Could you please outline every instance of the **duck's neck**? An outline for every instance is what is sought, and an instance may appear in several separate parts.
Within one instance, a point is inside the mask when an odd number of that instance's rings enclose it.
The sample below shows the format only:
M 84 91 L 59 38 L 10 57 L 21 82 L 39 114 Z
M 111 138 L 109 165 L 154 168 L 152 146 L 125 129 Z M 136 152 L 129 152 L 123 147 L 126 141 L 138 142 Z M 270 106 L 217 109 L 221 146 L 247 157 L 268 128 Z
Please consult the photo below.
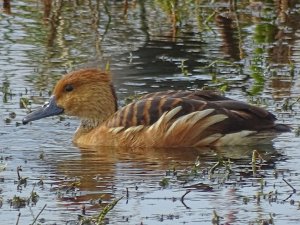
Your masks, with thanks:
M 93 104 L 88 106 L 87 109 L 89 111 L 84 114 L 86 115 L 82 115 L 80 126 L 78 128 L 75 134 L 74 139 L 76 139 L 84 135 L 89 133 L 96 128 L 99 127 L 106 121 L 116 112 L 118 107 L 117 105 L 117 101 L 116 94 L 114 88 L 112 84 L 109 85 L 105 87 L 107 88 L 102 88 L 100 93 L 97 94 L 97 97 L 94 98 Z
M 109 118 L 103 118 L 102 120 L 98 119 L 82 119 L 80 124 L 76 131 L 74 136 L 73 141 L 78 142 L 75 140 L 77 140 L 81 137 L 86 135 L 87 134 L 88 134 L 105 123 L 105 121 Z
M 79 128 L 83 131 L 88 132 L 93 129 L 101 125 L 105 120 L 101 121 L 102 120 L 90 119 L 82 119 Z

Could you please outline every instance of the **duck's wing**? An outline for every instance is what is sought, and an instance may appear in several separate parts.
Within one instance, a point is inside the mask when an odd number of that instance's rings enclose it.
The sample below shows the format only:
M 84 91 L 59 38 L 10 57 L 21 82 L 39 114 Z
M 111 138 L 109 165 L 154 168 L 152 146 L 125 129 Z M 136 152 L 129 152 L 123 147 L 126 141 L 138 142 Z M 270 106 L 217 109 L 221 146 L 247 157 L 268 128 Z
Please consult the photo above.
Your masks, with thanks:
M 224 96 L 221 92 L 214 90 L 196 90 L 192 91 L 186 90 L 170 90 L 168 91 L 163 91 L 151 93 L 144 95 L 139 98 L 139 100 L 157 97 L 167 98 L 165 97 L 172 98 L 185 98 L 197 100 L 208 101 L 216 101 L 231 100 L 231 99 Z
M 146 126 L 150 126 L 159 120 L 162 115 L 180 106 L 180 110 L 173 115 L 170 123 L 173 122 L 179 118 L 194 112 L 203 111 L 209 109 L 212 111 L 208 116 L 223 115 L 227 118 L 210 127 L 211 132 L 224 133 L 228 133 L 237 132 L 243 130 L 251 130 L 256 131 L 268 129 L 272 129 L 274 126 L 275 116 L 271 113 L 261 108 L 220 96 L 220 97 L 215 96 L 214 99 L 220 99 L 218 100 L 208 101 L 203 100 L 203 92 L 200 97 L 202 100 L 198 100 L 196 94 L 194 94 L 189 97 L 191 93 L 184 92 L 180 93 L 177 92 L 172 95 L 160 94 L 143 98 L 124 107 L 118 111 L 106 122 L 106 126 L 111 127 L 122 127 L 126 128 L 141 125 Z M 212 95 L 209 95 L 204 98 L 211 98 Z

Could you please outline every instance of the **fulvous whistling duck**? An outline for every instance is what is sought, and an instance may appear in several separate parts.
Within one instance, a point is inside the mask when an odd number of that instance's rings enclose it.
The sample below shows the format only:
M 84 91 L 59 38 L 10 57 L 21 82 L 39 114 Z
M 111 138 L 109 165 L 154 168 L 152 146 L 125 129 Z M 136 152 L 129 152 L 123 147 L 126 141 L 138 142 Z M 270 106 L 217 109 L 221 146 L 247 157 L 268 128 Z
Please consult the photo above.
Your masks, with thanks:
M 265 138 L 265 134 L 289 131 L 289 127 L 282 124 L 275 124 L 275 116 L 264 109 L 225 97 L 213 91 L 204 90 L 190 91 L 165 91 L 147 94 L 122 108 L 118 109 L 116 96 L 110 74 L 96 69 L 82 69 L 65 75 L 56 85 L 49 103 L 27 115 L 23 120 L 24 124 L 34 120 L 63 113 L 70 116 L 75 116 L 81 118 L 81 123 L 74 136 L 74 143 L 85 146 L 89 145 L 143 147 L 192 147 L 248 144 L 251 138 L 256 137 Z

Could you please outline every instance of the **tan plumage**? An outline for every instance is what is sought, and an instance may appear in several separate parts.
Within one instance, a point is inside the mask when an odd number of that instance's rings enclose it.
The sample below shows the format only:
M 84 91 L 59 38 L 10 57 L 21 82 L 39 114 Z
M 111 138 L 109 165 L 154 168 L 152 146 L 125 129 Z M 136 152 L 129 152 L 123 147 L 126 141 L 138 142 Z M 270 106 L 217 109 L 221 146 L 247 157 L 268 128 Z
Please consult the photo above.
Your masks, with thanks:
M 278 125 L 274 123 L 276 119 L 274 115 L 261 108 L 227 98 L 212 91 L 169 91 L 152 93 L 145 95 L 128 105 L 118 110 L 116 98 L 110 75 L 95 69 L 86 69 L 73 72 L 64 76 L 57 84 L 49 104 L 24 118 L 24 123 L 45 117 L 62 113 L 81 118 L 81 124 L 74 135 L 74 142 L 80 145 L 130 146 L 131 147 L 191 147 L 236 144 L 248 144 L 251 139 L 256 141 L 271 136 L 266 134 L 273 134 L 280 131 L 288 131 L 289 127 L 285 125 Z M 260 133 L 265 134 L 259 138 Z

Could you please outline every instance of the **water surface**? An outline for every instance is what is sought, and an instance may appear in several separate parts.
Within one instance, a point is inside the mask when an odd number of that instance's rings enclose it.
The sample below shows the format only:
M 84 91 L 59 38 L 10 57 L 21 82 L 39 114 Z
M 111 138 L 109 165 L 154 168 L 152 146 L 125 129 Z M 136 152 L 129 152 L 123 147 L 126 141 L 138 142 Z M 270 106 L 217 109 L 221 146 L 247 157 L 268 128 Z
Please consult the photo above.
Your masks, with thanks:
M 96 215 L 108 204 L 124 196 L 106 216 L 106 224 L 217 224 L 214 213 L 219 216 L 220 224 L 258 224 L 264 221 L 274 220 L 274 224 L 299 224 L 299 181 L 300 163 L 298 128 L 300 123 L 298 98 L 299 90 L 298 76 L 300 67 L 299 24 L 299 4 L 295 1 L 241 3 L 230 5 L 224 1 L 207 2 L 197 1 L 129 1 L 127 6 L 123 1 L 53 1 L 51 8 L 46 1 L 21 0 L 12 2 L 10 9 L 4 8 L 0 14 L 0 149 L 1 165 L 7 168 L 0 172 L 0 217 L 4 224 L 16 224 L 20 213 L 18 224 L 31 224 L 41 211 L 38 222 L 44 224 L 76 224 L 84 206 L 86 216 Z M 293 132 L 279 135 L 272 144 L 261 146 L 240 146 L 217 149 L 204 148 L 198 149 L 141 149 L 103 148 L 82 149 L 73 145 L 71 139 L 78 122 L 75 118 L 61 117 L 47 118 L 25 126 L 19 124 L 28 111 L 20 106 L 20 98 L 30 99 L 32 109 L 47 100 L 56 81 L 65 73 L 78 68 L 91 67 L 105 68 L 108 63 L 111 70 L 120 105 L 124 105 L 126 98 L 137 94 L 163 90 L 176 89 L 216 88 L 225 91 L 226 96 L 263 106 L 275 114 L 280 122 L 290 125 L 294 128 Z M 21 207 L 10 203 L 14 196 L 28 199 L 33 191 L 40 195 L 37 202 L 30 201 Z M 255 168 L 251 163 L 253 150 L 257 150 L 264 160 L 257 160 Z M 18 183 L 17 166 L 22 166 L 21 177 L 28 177 L 26 185 Z M 215 169 L 217 162 L 222 163 Z

